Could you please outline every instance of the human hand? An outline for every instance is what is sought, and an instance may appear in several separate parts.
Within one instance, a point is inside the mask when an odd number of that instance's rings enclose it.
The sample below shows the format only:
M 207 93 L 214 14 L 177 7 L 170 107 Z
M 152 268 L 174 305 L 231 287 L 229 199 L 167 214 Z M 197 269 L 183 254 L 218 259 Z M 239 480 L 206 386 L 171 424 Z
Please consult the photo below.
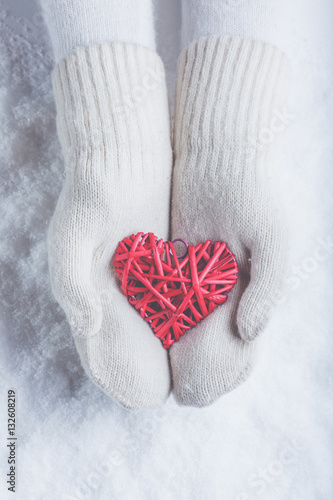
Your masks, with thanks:
M 169 193 L 172 158 L 168 109 L 163 65 L 158 56 L 149 50 L 138 46 L 116 43 L 92 46 L 76 51 L 60 63 L 55 70 L 53 80 L 57 111 L 57 124 L 65 160 L 66 178 L 49 228 L 48 243 L 50 275 L 53 293 L 66 314 L 83 364 L 88 374 L 105 392 L 118 400 L 124 406 L 132 409 L 161 406 L 170 391 L 170 378 L 167 352 L 151 331 L 148 324 L 141 320 L 122 294 L 112 262 L 117 243 L 132 232 L 152 231 L 164 238 L 168 233 Z M 127 110 L 125 99 L 134 95 L 136 89 L 141 90 L 142 99 Z
M 274 112 L 283 109 L 288 65 L 285 56 L 277 49 L 266 44 L 227 37 L 212 37 L 190 45 L 182 54 L 179 61 L 175 129 L 175 148 L 176 160 L 174 169 L 172 209 L 172 238 L 182 237 L 191 245 L 205 240 L 224 241 L 235 255 L 239 266 L 239 278 L 226 303 L 215 311 L 192 331 L 171 347 L 170 354 L 176 399 L 182 404 L 204 406 L 213 402 L 220 396 L 236 387 L 247 378 L 253 366 L 257 342 L 254 341 L 266 326 L 282 287 L 286 262 L 286 247 L 285 226 L 279 208 L 273 182 L 274 163 L 278 164 L 280 144 L 278 133 L 264 147 L 257 147 L 264 132 L 278 126 Z

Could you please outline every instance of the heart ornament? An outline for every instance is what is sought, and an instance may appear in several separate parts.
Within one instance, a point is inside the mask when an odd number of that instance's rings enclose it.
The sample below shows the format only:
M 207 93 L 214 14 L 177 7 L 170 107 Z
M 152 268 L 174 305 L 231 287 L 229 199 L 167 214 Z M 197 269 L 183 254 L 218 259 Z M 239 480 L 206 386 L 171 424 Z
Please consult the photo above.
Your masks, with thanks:
M 224 242 L 212 242 L 208 240 L 195 246 L 189 245 L 183 240 L 164 241 L 158 238 L 152 233 L 145 234 L 141 232 L 123 239 L 118 245 L 114 260 L 115 269 L 121 281 L 122 290 L 132 306 L 139 311 L 142 318 L 149 323 L 155 334 L 162 342 L 163 346 L 167 349 L 185 333 L 227 300 L 228 294 L 237 282 L 238 274 L 238 266 L 234 255 Z M 173 244 L 177 241 L 182 241 L 187 247 L 186 253 L 178 258 Z

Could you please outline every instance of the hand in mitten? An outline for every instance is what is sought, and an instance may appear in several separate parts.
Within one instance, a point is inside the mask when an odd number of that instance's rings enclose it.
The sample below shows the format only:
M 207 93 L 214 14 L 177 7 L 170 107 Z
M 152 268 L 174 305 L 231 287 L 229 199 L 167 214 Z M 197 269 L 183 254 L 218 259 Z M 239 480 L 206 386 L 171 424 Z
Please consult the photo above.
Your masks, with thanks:
M 153 231 L 162 237 L 168 236 L 169 192 L 172 160 L 167 98 L 163 64 L 154 52 L 139 46 L 119 43 L 109 43 L 79 49 L 60 62 L 53 73 L 53 81 L 57 112 L 57 124 L 65 161 L 66 179 L 51 222 L 48 239 L 49 263 L 52 288 L 55 296 L 67 315 L 82 362 L 87 372 L 98 385 L 127 408 L 155 407 L 163 403 L 170 390 L 170 381 L 167 352 L 145 322 L 140 320 L 123 295 L 112 262 L 118 242 L 133 232 Z
M 286 57 L 275 47 L 259 42 L 229 37 L 211 37 L 192 44 L 182 53 L 179 59 L 175 127 L 175 162 L 173 182 L 172 217 L 172 238 L 183 237 L 192 245 L 206 240 L 225 241 L 236 257 L 240 269 L 238 282 L 225 303 L 171 347 L 170 353 L 175 395 L 179 403 L 201 406 L 210 404 L 245 380 L 253 367 L 257 338 L 267 324 L 283 282 L 286 262 L 286 248 L 285 229 L 275 194 L 274 177 L 274 165 L 278 165 L 281 133 L 285 126 L 280 118 L 284 105 L 288 67 Z

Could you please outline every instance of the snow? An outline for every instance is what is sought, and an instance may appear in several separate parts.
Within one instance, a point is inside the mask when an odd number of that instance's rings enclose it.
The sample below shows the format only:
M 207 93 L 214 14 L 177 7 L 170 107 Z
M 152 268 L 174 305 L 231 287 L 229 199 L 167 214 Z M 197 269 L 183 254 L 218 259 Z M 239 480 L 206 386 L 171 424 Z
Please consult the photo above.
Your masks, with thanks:
M 291 111 L 295 116 L 285 132 L 288 145 L 288 161 L 281 165 L 280 177 L 291 226 L 290 242 L 291 246 L 290 288 L 262 339 L 260 358 L 254 374 L 244 385 L 206 409 L 180 408 L 171 397 L 160 411 L 127 412 L 105 395 L 87 378 L 82 368 L 64 315 L 52 296 L 49 284 L 46 249 L 46 232 L 62 184 L 63 164 L 55 127 L 55 113 L 50 78 L 53 62 L 47 32 L 41 21 L 38 5 L 31 0 L 2 0 L 0 19 L 0 158 L 1 215 L 0 220 L 0 323 L 1 335 L 0 368 L 1 386 L 0 495 L 2 499 L 13 498 L 6 488 L 5 477 L 8 471 L 6 440 L 7 416 L 6 412 L 7 390 L 13 387 L 17 394 L 18 473 L 16 499 L 21 500 L 128 500 L 188 500 L 328 500 L 333 498 L 332 456 L 333 446 L 333 407 L 331 394 L 333 386 L 332 282 L 333 229 L 332 225 L 333 183 L 331 168 L 333 157 L 333 67 L 331 61 L 333 5 L 330 0 L 281 2 L 281 24 L 285 28 L 278 41 L 290 58 L 292 68 Z M 178 2 L 158 0 L 157 9 L 161 54 L 165 61 L 172 94 L 179 37 L 180 16 Z

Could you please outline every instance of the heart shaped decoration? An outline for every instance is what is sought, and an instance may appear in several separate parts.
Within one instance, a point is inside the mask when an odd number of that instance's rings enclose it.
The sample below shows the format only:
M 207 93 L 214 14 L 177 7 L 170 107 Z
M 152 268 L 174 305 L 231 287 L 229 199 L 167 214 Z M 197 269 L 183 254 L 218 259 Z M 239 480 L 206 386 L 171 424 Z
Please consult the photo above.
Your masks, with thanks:
M 234 254 L 227 248 L 226 243 L 208 241 L 192 246 L 188 245 L 182 240 L 186 245 L 188 250 L 184 256 L 177 257 L 173 242 L 160 240 L 152 233 L 145 234 L 141 232 L 124 239 L 119 243 L 114 260 L 114 264 L 117 274 L 121 281 L 123 294 L 128 297 L 130 303 L 139 311 L 142 318 L 149 323 L 155 334 L 167 349 L 185 333 L 227 300 L 227 295 L 237 282 L 238 267 Z

